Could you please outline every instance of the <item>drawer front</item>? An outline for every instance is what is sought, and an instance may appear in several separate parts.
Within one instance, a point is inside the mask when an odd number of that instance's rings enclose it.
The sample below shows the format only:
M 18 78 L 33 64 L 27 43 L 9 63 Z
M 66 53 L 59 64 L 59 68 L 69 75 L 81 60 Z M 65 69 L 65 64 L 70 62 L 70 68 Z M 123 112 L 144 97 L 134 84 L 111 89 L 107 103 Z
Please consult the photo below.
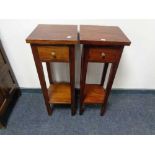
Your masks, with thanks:
M 116 62 L 120 59 L 121 55 L 121 49 L 119 48 L 101 47 L 93 47 L 89 49 L 88 60 L 88 61 L 93 62 Z
M 38 49 L 39 56 L 41 61 L 45 61 L 60 62 L 68 62 L 69 60 L 69 47 L 65 46 L 39 46 Z

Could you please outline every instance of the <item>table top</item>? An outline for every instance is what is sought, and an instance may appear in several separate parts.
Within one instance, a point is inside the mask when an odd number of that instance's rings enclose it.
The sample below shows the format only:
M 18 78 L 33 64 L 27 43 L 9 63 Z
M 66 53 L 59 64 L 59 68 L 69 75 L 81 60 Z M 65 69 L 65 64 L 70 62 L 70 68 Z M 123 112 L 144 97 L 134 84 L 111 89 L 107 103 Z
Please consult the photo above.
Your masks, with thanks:
M 119 27 L 113 26 L 102 26 L 84 25 L 80 25 L 80 42 L 81 44 L 104 45 L 130 45 L 131 43 L 129 39 L 127 37 L 122 31 Z
M 77 26 L 75 25 L 53 25 L 43 24 L 39 24 L 34 30 L 27 38 L 26 41 L 27 43 L 36 44 L 69 44 L 69 45 L 73 44 L 77 44 L 78 42 L 78 37 Z

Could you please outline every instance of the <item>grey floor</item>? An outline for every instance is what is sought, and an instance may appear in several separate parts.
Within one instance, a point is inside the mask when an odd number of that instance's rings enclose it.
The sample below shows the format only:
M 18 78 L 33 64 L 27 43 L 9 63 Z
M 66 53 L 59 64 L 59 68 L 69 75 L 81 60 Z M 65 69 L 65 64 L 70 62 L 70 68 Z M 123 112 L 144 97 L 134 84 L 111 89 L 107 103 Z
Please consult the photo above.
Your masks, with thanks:
M 46 112 L 42 95 L 39 93 L 23 93 L 21 97 L 19 98 L 17 103 L 9 119 L 8 124 L 6 129 L 0 129 L 0 134 L 25 134 L 57 134 L 55 135 L 62 134 L 60 135 L 69 134 L 102 134 L 155 134 L 155 94 L 151 93 L 141 93 L 143 94 L 137 93 L 112 93 L 109 99 L 109 105 L 106 114 L 102 118 L 99 114 L 101 108 L 97 106 L 87 106 L 85 112 L 81 117 L 77 112 L 76 116 L 70 116 L 70 107 L 56 107 L 52 116 L 49 117 Z

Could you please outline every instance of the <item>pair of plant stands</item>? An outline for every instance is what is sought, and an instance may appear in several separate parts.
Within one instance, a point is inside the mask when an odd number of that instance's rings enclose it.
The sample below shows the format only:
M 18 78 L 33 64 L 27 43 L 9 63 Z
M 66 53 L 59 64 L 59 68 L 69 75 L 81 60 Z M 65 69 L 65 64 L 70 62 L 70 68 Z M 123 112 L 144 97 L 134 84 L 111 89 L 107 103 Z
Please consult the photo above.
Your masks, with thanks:
M 80 32 L 77 31 L 77 26 L 73 25 L 42 25 L 38 25 L 32 33 L 31 33 L 26 40 L 27 43 L 30 43 L 35 63 L 43 94 L 47 111 L 49 115 L 51 115 L 55 104 L 71 104 L 71 114 L 75 116 L 76 112 L 77 106 L 75 102 L 75 45 L 79 43 L 83 45 L 81 60 L 80 88 L 80 114 L 84 113 L 84 106 L 87 104 L 101 104 L 101 116 L 104 115 L 107 105 L 108 98 L 110 93 L 115 76 L 120 60 L 123 51 L 124 45 L 130 45 L 130 41 L 121 30 L 119 27 L 109 26 L 88 26 L 80 25 Z M 52 77 L 51 66 L 52 62 L 60 62 L 69 63 L 70 73 L 70 83 L 59 82 L 59 83 L 53 81 Z M 103 71 L 101 80 L 101 84 L 86 84 L 86 77 L 88 64 L 89 62 L 96 63 L 104 63 Z M 46 62 L 47 71 L 50 84 L 48 89 L 45 79 L 43 67 L 42 62 Z M 108 67 L 110 67 L 110 71 L 108 76 L 108 80 L 106 86 L 104 87 L 105 80 L 107 73 Z

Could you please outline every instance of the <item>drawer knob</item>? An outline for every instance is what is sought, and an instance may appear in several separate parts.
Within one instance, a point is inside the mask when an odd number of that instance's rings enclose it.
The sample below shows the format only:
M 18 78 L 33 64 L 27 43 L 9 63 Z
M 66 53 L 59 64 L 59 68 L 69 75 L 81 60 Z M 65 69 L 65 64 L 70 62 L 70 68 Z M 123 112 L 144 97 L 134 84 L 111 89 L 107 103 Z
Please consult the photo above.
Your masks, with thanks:
M 55 59 L 56 57 L 56 56 L 55 52 L 51 52 L 51 54 Z
M 102 59 L 103 58 L 105 58 L 105 53 L 103 51 L 101 54 Z

